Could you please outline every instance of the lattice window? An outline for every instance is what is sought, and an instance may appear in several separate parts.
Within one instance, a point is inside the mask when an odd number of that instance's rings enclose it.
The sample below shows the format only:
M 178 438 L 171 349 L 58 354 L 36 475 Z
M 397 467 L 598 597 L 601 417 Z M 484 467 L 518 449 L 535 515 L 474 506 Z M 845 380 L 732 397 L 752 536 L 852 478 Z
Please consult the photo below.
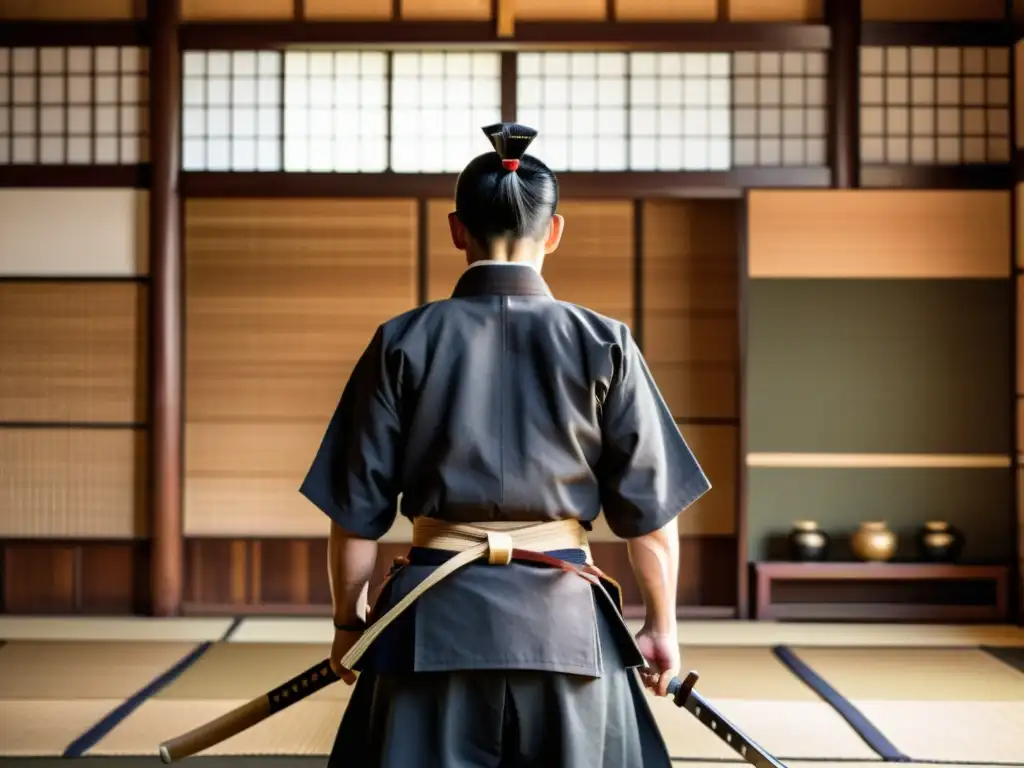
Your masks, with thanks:
M 276 171 L 281 169 L 281 143 L 282 99 L 281 54 L 276 52 L 257 52 L 189 51 L 184 54 L 183 81 L 182 168 L 189 171 Z
M 628 53 L 522 53 L 517 56 L 517 120 L 541 132 L 529 151 L 555 170 L 610 171 L 624 170 L 628 165 Z
M 520 121 L 538 129 L 542 135 L 531 149 L 554 170 L 590 171 L 657 170 L 667 171 L 722 169 L 729 168 L 729 57 L 725 54 L 549 52 L 517 55 L 517 116 Z
M 388 81 L 388 55 L 384 52 L 314 52 L 290 51 L 285 54 L 284 165 L 286 171 L 355 172 L 380 172 L 386 170 L 388 161 L 387 89 Z
M 1008 162 L 1010 158 L 1010 97 L 1009 50 L 1004 48 L 863 47 L 861 51 L 861 161 L 866 164 L 979 164 Z
M 460 172 L 469 161 L 490 148 L 480 128 L 501 121 L 500 54 L 487 52 L 395 52 L 392 59 L 390 167 L 397 172 Z
M 746 52 L 733 54 L 733 92 L 732 96 L 733 162 L 735 166 L 821 166 L 827 164 L 827 143 L 828 127 L 826 78 L 827 62 L 824 52 Z
M 10 49 L 0 48 L 0 163 L 73 165 L 82 164 L 134 164 L 147 161 L 148 111 L 147 50 L 135 47 L 23 47 Z

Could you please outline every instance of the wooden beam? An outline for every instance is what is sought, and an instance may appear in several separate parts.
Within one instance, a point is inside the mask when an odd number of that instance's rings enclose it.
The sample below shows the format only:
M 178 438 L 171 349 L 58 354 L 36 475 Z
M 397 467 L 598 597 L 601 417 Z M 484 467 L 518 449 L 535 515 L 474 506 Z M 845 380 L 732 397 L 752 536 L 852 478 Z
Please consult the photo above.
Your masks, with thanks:
M 864 22 L 861 27 L 861 38 L 864 45 L 870 46 L 925 47 L 943 46 L 958 47 L 999 47 L 1011 45 L 1016 38 L 1014 26 L 1003 21 L 939 21 L 933 22 Z
M 749 190 L 744 193 L 739 205 L 737 219 L 737 323 L 738 331 L 736 339 L 737 346 L 738 374 L 736 384 L 736 412 L 738 416 L 736 483 L 736 545 L 736 599 L 737 619 L 748 619 L 750 615 L 750 583 L 751 575 L 748 563 L 749 469 L 746 462 L 749 426 L 747 403 L 749 284 L 750 280 L 749 259 Z
M 183 172 L 181 179 L 181 194 L 185 197 L 388 197 L 453 198 L 457 174 L 378 173 L 199 172 Z M 558 172 L 560 193 L 567 198 L 591 199 L 684 198 L 738 199 L 747 187 L 792 188 L 826 188 L 829 184 L 829 168 L 766 167 L 737 169 L 725 171 L 663 172 Z
M 275 49 L 287 45 L 321 45 L 386 46 L 412 44 L 429 47 L 468 45 L 479 47 L 577 45 L 596 45 L 648 50 L 703 52 L 823 50 L 829 48 L 829 27 L 819 24 L 775 23 L 713 24 L 694 22 L 564 22 L 518 21 L 512 38 L 499 37 L 497 21 L 399 21 L 374 22 L 188 22 L 181 25 L 182 49 L 232 49 L 236 50 Z
M 17 46 L 35 47 L 62 46 L 118 46 L 147 45 L 150 39 L 148 25 L 142 21 L 34 21 L 4 20 L 0 25 L 0 47 Z
M 860 106 L 859 71 L 861 12 L 861 0 L 827 0 L 826 17 L 831 33 L 832 45 L 829 52 L 829 101 L 832 107 L 829 113 L 830 128 L 828 149 L 829 163 L 833 171 L 831 184 L 835 188 L 855 188 L 859 186 L 860 150 L 860 135 L 859 124 Z
M 179 0 L 149 0 L 149 18 L 153 29 L 150 54 L 150 128 L 151 184 L 149 199 L 150 298 L 149 337 L 150 449 L 148 454 L 151 526 L 151 611 L 158 616 L 175 616 L 181 613 L 183 594 L 182 483 L 183 414 L 182 327 L 182 267 L 178 189 L 179 158 L 180 90 Z
M 0 166 L 0 188 L 11 187 L 36 188 L 69 188 L 79 187 L 102 188 L 124 188 L 149 189 L 150 168 L 148 164 L 130 165 L 55 165 L 25 164 Z
M 1012 178 L 1013 168 L 1008 164 L 937 166 L 915 165 L 865 165 L 860 167 L 860 186 L 867 188 L 936 189 L 1007 189 Z
M 1019 317 L 1022 309 L 1019 304 L 1017 254 L 1018 244 L 1021 234 L 1017 218 L 1020 201 L 1018 187 L 1024 174 L 1024 155 L 1017 147 L 1017 95 L 1019 85 L 1017 81 L 1017 41 L 1019 30 L 1014 25 L 1014 0 L 1005 0 L 1005 20 L 1014 32 L 1014 42 L 1009 45 L 1010 62 L 1009 67 L 1011 100 L 1009 114 L 1009 132 L 1012 149 L 1011 159 L 1012 169 L 1009 181 L 1009 194 L 1010 247 L 1008 255 L 1011 278 L 1008 285 L 1010 313 L 1007 319 L 1010 325 L 1009 366 L 1010 411 L 1014 425 L 1019 423 L 1018 411 L 1022 406 L 1019 395 L 1023 382 L 1018 381 L 1020 333 Z M 1010 429 L 1012 467 L 1009 482 L 1012 508 L 1009 533 L 1014 553 L 1011 564 L 1012 577 L 1009 589 L 1011 597 L 1011 612 L 1019 626 L 1024 626 L 1024 574 L 1020 568 L 1024 555 L 1021 549 L 1021 503 L 1019 482 L 1021 445 L 1019 431 L 1016 427 Z

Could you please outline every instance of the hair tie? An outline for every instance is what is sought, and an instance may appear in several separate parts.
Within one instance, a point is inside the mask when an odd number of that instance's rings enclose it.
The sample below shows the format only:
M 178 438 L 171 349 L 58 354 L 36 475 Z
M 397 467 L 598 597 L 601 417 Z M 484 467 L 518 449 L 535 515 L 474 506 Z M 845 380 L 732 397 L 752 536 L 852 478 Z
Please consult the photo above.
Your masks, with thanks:
M 502 164 L 503 168 L 509 171 L 515 172 L 519 168 L 520 162 L 518 159 L 502 159 Z

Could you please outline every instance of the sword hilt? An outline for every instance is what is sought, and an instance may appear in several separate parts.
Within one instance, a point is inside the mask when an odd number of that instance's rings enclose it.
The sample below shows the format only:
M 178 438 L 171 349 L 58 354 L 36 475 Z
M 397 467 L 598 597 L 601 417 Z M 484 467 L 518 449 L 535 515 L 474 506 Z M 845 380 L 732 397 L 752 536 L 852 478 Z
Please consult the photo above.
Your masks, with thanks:
M 673 698 L 674 703 L 679 707 L 684 707 L 699 677 L 696 671 L 690 671 L 683 680 L 675 676 L 669 683 L 668 688 L 668 692 Z

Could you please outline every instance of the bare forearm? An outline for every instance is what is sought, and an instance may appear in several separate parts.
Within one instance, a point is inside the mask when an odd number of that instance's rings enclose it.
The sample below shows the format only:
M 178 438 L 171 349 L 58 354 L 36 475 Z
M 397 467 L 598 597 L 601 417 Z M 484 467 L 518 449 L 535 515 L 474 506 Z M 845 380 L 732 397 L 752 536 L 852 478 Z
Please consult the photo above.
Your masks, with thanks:
M 332 523 L 328 544 L 328 567 L 333 606 L 334 622 L 341 624 L 350 624 L 365 619 L 369 584 L 375 565 L 378 548 L 376 541 L 352 537 L 336 524 Z
M 627 544 L 631 565 L 642 595 L 646 613 L 645 627 L 659 634 L 676 634 L 676 610 L 679 557 L 679 539 L 677 522 L 674 520 L 662 528 L 644 536 L 627 540 Z

